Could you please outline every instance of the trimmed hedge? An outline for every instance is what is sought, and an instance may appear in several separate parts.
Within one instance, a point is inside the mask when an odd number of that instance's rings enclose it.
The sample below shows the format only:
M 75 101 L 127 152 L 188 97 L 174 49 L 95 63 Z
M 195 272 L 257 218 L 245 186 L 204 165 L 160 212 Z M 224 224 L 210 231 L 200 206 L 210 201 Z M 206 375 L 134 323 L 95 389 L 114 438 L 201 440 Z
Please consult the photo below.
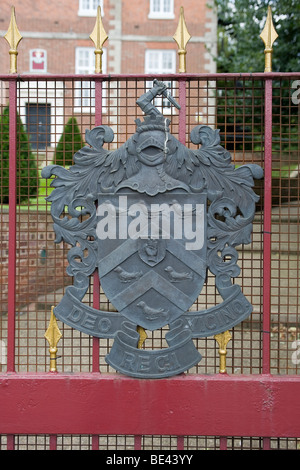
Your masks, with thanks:
M 71 117 L 66 124 L 63 132 L 57 145 L 54 158 L 54 163 L 63 166 L 69 166 L 73 164 L 73 155 L 84 146 L 84 144 L 79 127 L 77 121 L 75 117 Z
M 17 187 L 17 203 L 20 204 L 28 201 L 30 197 L 37 195 L 38 189 L 38 173 L 35 155 L 32 153 L 27 133 L 26 134 L 22 121 L 17 113 L 17 179 L 16 183 Z M 1 189 L 0 202 L 6 205 L 9 201 L 9 107 L 5 107 L 0 118 L 0 167 Z

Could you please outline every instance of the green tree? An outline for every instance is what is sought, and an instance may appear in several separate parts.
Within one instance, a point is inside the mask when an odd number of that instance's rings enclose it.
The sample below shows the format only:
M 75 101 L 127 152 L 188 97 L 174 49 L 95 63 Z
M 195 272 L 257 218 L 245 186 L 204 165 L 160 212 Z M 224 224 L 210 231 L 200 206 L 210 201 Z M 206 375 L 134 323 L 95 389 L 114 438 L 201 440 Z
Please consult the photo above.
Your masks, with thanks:
M 216 9 L 218 17 L 218 51 L 216 59 L 218 72 L 264 72 L 264 45 L 260 36 L 266 20 L 268 4 L 271 6 L 274 26 L 279 36 L 273 46 L 272 71 L 293 72 L 300 70 L 300 4 L 299 0 L 215 0 Z
M 62 166 L 67 166 L 72 165 L 73 161 L 73 155 L 84 146 L 84 144 L 79 127 L 77 121 L 75 117 L 71 117 L 68 121 L 61 136 L 56 148 L 55 157 L 55 163 Z
M 216 59 L 218 72 L 231 73 L 264 72 L 265 65 L 264 44 L 260 37 L 265 24 L 269 5 L 271 6 L 273 22 L 279 36 L 273 44 L 272 65 L 272 72 L 298 72 L 300 68 L 300 0 L 215 0 L 218 18 L 218 52 Z M 263 94 L 258 80 L 252 86 L 251 79 L 247 82 L 241 78 L 218 81 L 218 124 L 222 136 L 227 135 L 227 140 L 226 144 L 228 149 L 235 148 L 239 150 L 259 150 L 263 145 Z M 277 149 L 293 151 L 298 148 L 297 136 L 298 116 L 298 106 L 291 103 L 290 99 L 292 80 L 274 80 L 273 93 L 273 149 Z M 284 134 L 288 126 L 290 135 L 288 139 Z M 232 134 L 232 141 L 228 145 L 229 134 Z
M 17 187 L 17 203 L 27 202 L 31 196 L 37 196 L 38 184 L 38 175 L 35 155 L 32 153 L 27 134 L 24 129 L 23 123 L 17 113 L 17 179 L 16 183 Z M 6 107 L 0 117 L 0 147 L 1 163 L 0 172 L 2 184 L 2 189 L 0 199 L 1 203 L 7 204 L 9 201 L 9 107 Z

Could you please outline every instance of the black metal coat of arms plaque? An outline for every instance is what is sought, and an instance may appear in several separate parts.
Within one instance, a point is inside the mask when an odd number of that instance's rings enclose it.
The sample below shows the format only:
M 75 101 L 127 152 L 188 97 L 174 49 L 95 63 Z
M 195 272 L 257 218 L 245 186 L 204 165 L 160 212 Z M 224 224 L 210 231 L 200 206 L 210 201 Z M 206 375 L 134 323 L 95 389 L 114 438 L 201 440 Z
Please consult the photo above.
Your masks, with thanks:
M 158 94 L 167 94 L 165 85 L 155 79 L 153 88 L 138 99 L 137 103 L 145 113 L 144 121 L 136 120 L 136 132 L 117 150 L 104 150 L 103 144 L 113 142 L 114 134 L 110 127 L 103 125 L 86 132 L 87 145 L 74 155 L 74 164 L 69 170 L 54 164 L 43 169 L 42 177 L 56 176 L 51 185 L 55 187 L 49 197 L 57 243 L 63 240 L 70 245 L 67 273 L 74 278 L 73 285 L 66 288 L 66 293 L 55 310 L 56 317 L 65 323 L 89 335 L 115 339 L 106 360 L 115 370 L 130 376 L 142 378 L 158 378 L 172 376 L 190 369 L 202 359 L 194 344 L 193 338 L 205 337 L 226 331 L 242 321 L 252 313 L 252 307 L 238 286 L 231 281 L 239 275 L 237 245 L 250 243 L 255 206 L 258 196 L 253 192 L 254 178 L 262 178 L 262 170 L 258 165 L 248 164 L 235 169 L 230 155 L 220 144 L 219 131 L 204 125 L 196 126 L 190 134 L 191 142 L 200 146 L 197 150 L 190 150 L 170 134 L 169 122 L 151 102 Z M 97 268 L 103 292 L 117 311 L 98 311 L 82 301 L 89 287 L 90 277 Z M 212 308 L 198 311 L 191 310 L 206 281 L 208 269 L 215 276 L 217 289 L 223 301 Z M 139 339 L 138 327 L 153 331 L 164 327 L 169 328 L 165 336 L 168 347 L 161 349 L 141 349 L 137 347 Z M 174 99 L 167 95 L 175 105 Z

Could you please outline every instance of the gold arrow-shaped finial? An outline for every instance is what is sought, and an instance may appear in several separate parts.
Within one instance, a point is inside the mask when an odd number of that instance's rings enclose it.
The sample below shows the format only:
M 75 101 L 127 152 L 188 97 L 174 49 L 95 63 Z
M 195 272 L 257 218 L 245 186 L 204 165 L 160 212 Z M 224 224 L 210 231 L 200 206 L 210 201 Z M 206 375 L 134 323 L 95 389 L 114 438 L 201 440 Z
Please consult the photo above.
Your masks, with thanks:
M 185 73 L 186 71 L 186 46 L 191 37 L 187 29 L 187 28 L 184 16 L 184 9 L 182 6 L 180 9 L 180 16 L 178 26 L 173 38 L 176 42 L 178 46 L 179 64 L 179 73 Z
M 17 49 L 18 45 L 22 38 L 22 36 L 19 31 L 17 26 L 15 13 L 15 9 L 13 6 L 11 9 L 11 17 L 9 27 L 7 32 L 4 37 L 8 43 L 10 47 L 9 53 L 10 55 L 10 73 L 17 73 L 17 57 L 18 53 Z
M 62 336 L 57 324 L 56 318 L 54 314 L 54 308 L 52 305 L 51 311 L 51 315 L 49 325 L 44 335 L 49 344 L 50 360 L 50 372 L 56 372 L 57 368 L 56 366 L 57 352 L 57 345 Z
M 265 57 L 265 72 L 271 72 L 272 70 L 272 53 L 273 51 L 272 46 L 276 39 L 277 39 L 278 35 L 273 24 L 272 17 L 271 7 L 269 6 L 268 5 L 268 10 L 266 22 L 263 30 L 260 36 L 265 45 L 265 51 L 264 49 Z
M 138 325 L 137 328 L 137 332 L 138 332 L 140 337 L 138 341 L 138 349 L 142 349 L 142 347 L 145 341 L 148 337 L 148 336 L 144 328 Z
M 98 5 L 96 22 L 93 30 L 89 38 L 94 42 L 95 48 L 95 73 L 102 73 L 102 62 L 103 48 L 102 50 L 103 45 L 108 38 L 108 36 L 105 30 L 102 22 L 101 11 L 101 7 Z
M 219 355 L 220 359 L 219 372 L 222 373 L 226 373 L 226 362 L 227 348 L 227 344 L 230 340 L 232 337 L 229 331 L 227 329 L 227 331 L 215 335 L 214 337 L 217 342 L 219 346 Z

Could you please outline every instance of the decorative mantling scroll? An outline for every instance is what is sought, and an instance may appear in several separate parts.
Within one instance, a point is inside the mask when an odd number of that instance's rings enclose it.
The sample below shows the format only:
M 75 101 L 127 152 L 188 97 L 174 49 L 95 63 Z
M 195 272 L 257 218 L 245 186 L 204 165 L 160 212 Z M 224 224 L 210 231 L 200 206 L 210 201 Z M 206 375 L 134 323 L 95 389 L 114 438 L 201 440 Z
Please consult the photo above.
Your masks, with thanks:
M 220 144 L 219 131 L 204 125 L 195 126 L 190 135 L 190 141 L 200 147 L 196 150 L 189 149 L 170 134 L 169 122 L 152 103 L 155 96 L 162 94 L 174 102 L 163 83 L 155 80 L 153 88 L 138 99 L 137 103 L 145 114 L 144 120 L 136 120 L 136 132 L 119 149 L 110 151 L 103 148 L 104 144 L 114 141 L 114 133 L 110 127 L 102 125 L 86 132 L 86 140 L 88 144 L 74 155 L 74 164 L 69 170 L 54 164 L 43 169 L 42 177 L 56 176 L 51 185 L 55 188 L 49 197 L 57 243 L 64 241 L 71 245 L 68 255 L 67 273 L 74 278 L 73 285 L 66 288 L 66 293 L 55 310 L 56 317 L 65 323 L 89 335 L 101 338 L 113 338 L 114 342 L 106 360 L 115 370 L 130 376 L 145 378 L 167 377 L 186 371 L 201 360 L 201 356 L 191 339 L 215 335 L 235 326 L 251 314 L 252 307 L 238 286 L 231 281 L 240 274 L 236 246 L 250 243 L 255 206 L 259 198 L 252 189 L 255 178 L 262 178 L 263 171 L 258 165 L 248 164 L 235 169 L 230 155 Z M 81 301 L 89 288 L 90 276 L 98 269 L 102 288 L 117 312 L 96 310 Z M 215 276 L 216 287 L 224 302 L 206 310 L 190 311 L 191 307 L 199 295 L 206 280 L 208 270 Z M 137 348 L 139 337 L 137 326 L 152 331 L 166 326 L 170 328 L 165 337 L 169 347 L 163 349 L 147 350 Z

